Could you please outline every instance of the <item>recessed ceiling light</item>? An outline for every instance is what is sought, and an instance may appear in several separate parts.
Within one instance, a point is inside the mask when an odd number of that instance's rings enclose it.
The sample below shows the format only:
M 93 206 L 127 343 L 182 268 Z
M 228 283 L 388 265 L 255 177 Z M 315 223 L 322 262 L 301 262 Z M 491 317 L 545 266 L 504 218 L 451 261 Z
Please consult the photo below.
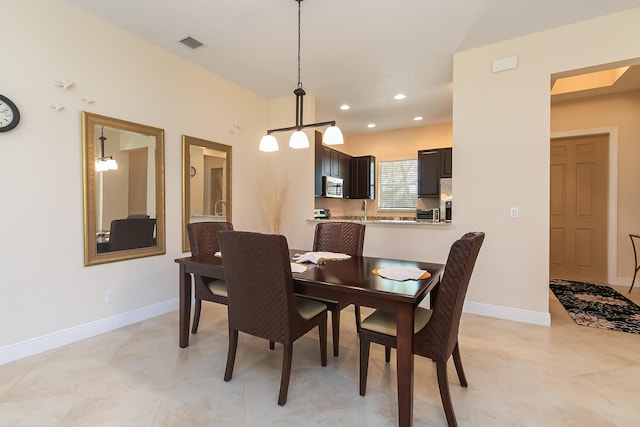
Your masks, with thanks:
M 350 108 L 350 106 L 346 104 L 344 104 L 339 107 L 342 110 L 349 110 Z
M 423 120 L 423 117 L 421 116 L 417 116 L 412 120 L 416 121 L 420 121 Z
M 399 93 L 394 96 L 394 99 L 398 100 L 402 100 L 406 98 L 406 95 L 401 93 Z
M 369 128 L 374 128 L 377 126 L 373 123 L 370 123 L 366 126 Z

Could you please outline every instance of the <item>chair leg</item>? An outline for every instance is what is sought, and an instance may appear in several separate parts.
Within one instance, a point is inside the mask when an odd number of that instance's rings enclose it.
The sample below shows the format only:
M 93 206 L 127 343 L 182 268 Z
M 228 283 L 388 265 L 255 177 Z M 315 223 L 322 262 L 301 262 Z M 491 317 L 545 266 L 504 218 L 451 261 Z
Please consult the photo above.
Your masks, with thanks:
M 361 396 L 365 396 L 366 392 L 366 388 L 368 372 L 368 366 L 370 346 L 370 341 L 360 336 L 360 377 L 359 392 Z
M 339 343 L 340 321 L 340 308 L 336 306 L 331 310 L 332 316 L 332 325 L 333 353 L 334 357 L 338 357 L 339 349 Z
M 629 292 L 630 294 L 634 286 L 634 282 L 635 282 L 638 271 L 638 268 L 636 268 L 636 271 L 635 269 L 634 274 L 631 286 Z
M 390 363 L 391 349 L 390 347 L 386 346 L 385 347 L 385 361 L 386 363 Z
M 324 320 L 318 325 L 319 329 L 320 353 L 321 351 L 321 366 L 327 366 L 327 325 L 326 312 L 324 315 Z
M 466 377 L 463 367 L 458 342 L 456 344 L 453 351 L 453 359 L 460 383 L 464 387 L 468 387 L 468 383 Z
M 229 330 L 229 344 L 227 362 L 224 379 L 225 383 L 226 382 L 230 381 L 232 377 L 235 360 L 238 340 L 238 330 Z
M 449 390 L 449 385 L 447 375 L 447 365 L 446 361 L 436 361 L 438 383 L 443 407 L 447 421 L 449 427 L 457 427 L 457 423 L 453 409 L 451 398 Z
M 196 299 L 195 301 L 195 305 L 194 314 L 191 332 L 192 334 L 196 334 L 198 329 L 200 316 L 201 312 L 202 300 L 200 299 Z
M 282 369 L 280 390 L 279 394 L 278 405 L 282 406 L 286 404 L 291 371 L 292 361 L 292 351 L 293 347 L 291 343 L 284 344 L 283 360 L 283 364 Z

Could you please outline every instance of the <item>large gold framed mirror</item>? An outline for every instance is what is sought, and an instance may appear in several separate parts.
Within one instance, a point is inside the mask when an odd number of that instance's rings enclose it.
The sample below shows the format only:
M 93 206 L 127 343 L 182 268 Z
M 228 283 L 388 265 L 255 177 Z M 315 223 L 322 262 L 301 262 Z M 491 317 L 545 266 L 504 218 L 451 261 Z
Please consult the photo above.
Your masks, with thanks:
M 84 253 L 86 266 L 156 255 L 165 254 L 164 144 L 164 130 L 149 126 L 86 112 L 82 112 L 83 170 Z
M 182 202 L 183 214 L 183 224 L 182 228 L 184 252 L 191 251 L 186 227 L 188 223 L 209 221 L 232 222 L 232 201 L 231 182 L 232 146 L 183 135 L 182 140 L 182 155 L 183 161 L 182 170 L 183 198 Z

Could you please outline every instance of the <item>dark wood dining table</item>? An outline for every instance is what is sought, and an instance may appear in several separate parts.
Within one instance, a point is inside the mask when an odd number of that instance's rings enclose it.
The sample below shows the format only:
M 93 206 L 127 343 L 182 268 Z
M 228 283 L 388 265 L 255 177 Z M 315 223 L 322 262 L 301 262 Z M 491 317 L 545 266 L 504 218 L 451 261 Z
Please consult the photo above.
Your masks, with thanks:
M 345 302 L 397 313 L 397 345 L 398 425 L 403 427 L 413 425 L 413 373 L 414 369 L 413 352 L 414 309 L 439 283 L 444 268 L 442 264 L 357 256 L 346 260 L 330 261 L 323 265 L 307 264 L 307 270 L 301 273 L 293 273 L 295 293 Z M 179 346 L 184 349 L 189 343 L 189 329 L 192 293 L 191 274 L 195 274 L 224 279 L 224 270 L 222 258 L 211 255 L 176 259 L 180 269 L 179 306 Z M 376 268 L 393 266 L 416 267 L 429 272 L 431 277 L 421 280 L 397 281 L 383 278 L 372 272 Z M 292 256 L 306 251 L 290 250 Z

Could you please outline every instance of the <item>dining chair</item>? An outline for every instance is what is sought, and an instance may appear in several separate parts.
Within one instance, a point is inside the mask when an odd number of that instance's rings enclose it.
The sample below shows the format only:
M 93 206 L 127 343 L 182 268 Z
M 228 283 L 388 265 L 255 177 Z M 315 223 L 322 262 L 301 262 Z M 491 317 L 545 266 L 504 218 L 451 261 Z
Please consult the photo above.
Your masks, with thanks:
M 366 224 L 350 222 L 321 222 L 316 225 L 313 244 L 313 251 L 323 251 L 347 254 L 351 256 L 362 256 L 364 243 L 365 231 Z M 318 298 L 314 298 L 326 304 L 328 309 L 331 313 L 332 325 L 333 355 L 337 358 L 339 351 L 340 311 L 349 305 L 340 301 L 327 300 Z M 359 315 L 359 307 L 356 306 L 356 314 Z
M 233 230 L 233 225 L 228 222 L 215 222 L 200 222 L 187 224 L 187 229 L 190 247 L 192 256 L 207 255 L 211 255 L 220 250 L 217 238 L 217 232 L 227 230 Z M 194 286 L 195 302 L 194 315 L 191 332 L 193 334 L 197 333 L 203 300 L 227 305 L 227 287 L 224 280 L 211 278 L 194 274 Z
M 218 236 L 223 257 L 225 276 L 228 289 L 229 346 L 224 381 L 230 381 L 233 373 L 238 341 L 239 331 L 265 339 L 284 344 L 283 361 L 278 405 L 282 406 L 286 403 L 291 370 L 294 341 L 317 326 L 319 330 L 321 365 L 327 366 L 327 318 L 326 305 L 314 300 L 295 296 L 287 242 L 285 236 L 235 231 L 222 231 Z
M 452 427 L 457 425 L 450 395 L 447 373 L 447 362 L 452 355 L 460 383 L 463 387 L 467 387 L 468 383 L 463 369 L 458 340 L 458 333 L 463 304 L 469 283 L 479 251 L 485 236 L 484 232 L 472 232 L 464 235 L 452 244 L 440 284 L 433 290 L 432 309 L 416 307 L 414 318 L 414 336 L 413 353 L 435 361 L 441 399 L 448 425 Z M 397 333 L 395 313 L 377 310 L 363 320 L 357 319 L 357 328 L 360 339 L 360 395 L 365 396 L 366 389 L 370 343 L 374 342 L 385 346 L 385 361 L 390 362 L 390 348 L 397 348 Z
M 109 241 L 107 247 L 109 251 L 115 251 L 142 248 L 156 245 L 154 234 L 156 225 L 156 218 L 128 218 L 112 220 L 110 226 Z

